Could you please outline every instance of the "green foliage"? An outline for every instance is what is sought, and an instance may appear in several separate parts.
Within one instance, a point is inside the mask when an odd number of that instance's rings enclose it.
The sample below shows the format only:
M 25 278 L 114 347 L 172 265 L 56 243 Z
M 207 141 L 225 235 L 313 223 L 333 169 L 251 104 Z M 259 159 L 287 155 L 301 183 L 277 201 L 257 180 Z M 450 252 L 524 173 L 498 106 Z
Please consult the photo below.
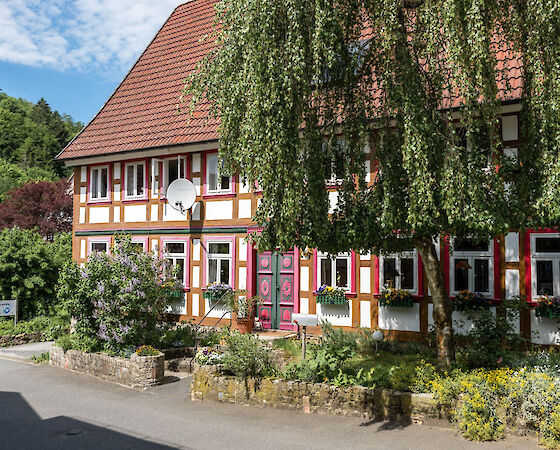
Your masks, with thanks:
M 32 355 L 31 360 L 33 362 L 36 364 L 45 364 L 49 362 L 50 356 L 48 352 L 44 352 L 39 355 Z
M 49 244 L 37 232 L 16 228 L 2 230 L 0 237 L 0 298 L 5 300 L 12 299 L 19 299 L 19 313 L 22 320 L 28 319 L 37 314 L 46 314 L 53 311 L 56 301 L 55 289 L 59 276 L 59 271 L 64 261 L 68 261 L 71 255 L 70 234 L 57 237 L 53 244 Z
M 186 324 L 180 324 L 180 325 L 169 327 L 163 327 L 158 349 L 168 349 L 174 347 L 185 347 L 194 346 L 195 342 L 195 338 L 197 334 L 193 326 Z
M 519 311 L 527 307 L 524 302 L 512 300 L 505 302 L 497 309 L 497 313 L 493 314 L 490 310 L 484 309 L 476 311 L 467 312 L 467 319 L 473 323 L 472 329 L 467 333 L 468 343 L 458 349 L 458 361 L 465 368 L 493 368 L 510 364 L 509 358 L 511 354 L 510 349 L 519 347 L 524 341 L 515 328 L 514 324 L 519 322 Z
M 76 320 L 76 333 L 79 339 L 85 338 L 96 340 L 108 351 L 119 352 L 153 342 L 157 334 L 156 325 L 168 302 L 172 301 L 171 292 L 163 285 L 173 278 L 172 268 L 163 260 L 152 253 L 137 252 L 129 237 L 118 235 L 110 253 L 94 253 L 88 260 L 83 269 L 73 262 L 66 265 L 62 273 L 57 291 L 60 301 L 64 303 L 70 313 Z
M 74 121 L 70 117 L 53 111 L 43 98 L 35 104 L 11 97 L 4 93 L 0 92 L 0 179 L 4 181 L 0 185 L 0 200 L 6 190 L 17 187 L 27 181 L 42 179 L 53 180 L 69 174 L 60 162 L 56 162 L 54 158 L 84 125 Z M 10 174 L 7 179 L 2 178 L 5 173 Z M 12 163 L 11 167 L 5 166 Z
M 225 337 L 226 343 L 225 351 L 221 361 L 225 371 L 239 377 L 246 379 L 252 377 L 258 378 L 272 375 L 274 371 L 270 357 L 269 349 L 255 336 L 251 334 L 245 334 L 233 333 Z
M 92 336 L 79 335 L 75 333 L 67 334 L 60 337 L 55 341 L 56 346 L 60 347 L 65 351 L 72 349 L 87 352 L 96 352 L 102 350 L 100 340 Z
M 60 311 L 56 315 L 46 316 L 38 316 L 29 320 L 21 321 L 14 325 L 13 320 L 9 318 L 0 319 L 0 335 L 12 335 L 38 333 L 42 333 L 42 340 L 47 341 L 55 340 L 59 337 L 68 332 L 70 327 L 70 318 L 68 314 Z

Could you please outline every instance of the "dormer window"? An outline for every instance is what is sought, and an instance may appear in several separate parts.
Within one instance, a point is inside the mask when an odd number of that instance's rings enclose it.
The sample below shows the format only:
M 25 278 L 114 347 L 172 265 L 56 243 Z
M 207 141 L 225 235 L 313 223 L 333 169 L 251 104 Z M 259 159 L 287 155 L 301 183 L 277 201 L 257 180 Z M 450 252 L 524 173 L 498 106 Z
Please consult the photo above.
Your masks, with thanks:
M 145 161 L 137 162 L 125 164 L 125 199 L 129 200 L 132 199 L 142 199 L 146 198 L 146 178 Z
M 231 177 L 220 173 L 219 161 L 217 153 L 213 153 L 206 156 L 206 194 L 215 194 L 232 193 L 232 181 Z
M 108 201 L 110 192 L 109 187 L 109 166 L 95 166 L 90 169 L 90 201 Z

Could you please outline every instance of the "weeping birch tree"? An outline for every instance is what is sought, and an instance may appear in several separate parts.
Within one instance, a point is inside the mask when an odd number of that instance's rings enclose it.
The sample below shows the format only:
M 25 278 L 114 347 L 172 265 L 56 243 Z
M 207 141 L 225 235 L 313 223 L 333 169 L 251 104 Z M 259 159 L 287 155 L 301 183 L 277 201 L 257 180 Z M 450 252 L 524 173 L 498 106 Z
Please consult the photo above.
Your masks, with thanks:
M 558 153 L 560 134 L 560 34 L 558 1 L 545 0 L 225 0 L 216 4 L 215 46 L 187 81 L 184 94 L 193 109 L 202 102 L 210 102 L 212 114 L 220 119 L 220 155 L 226 170 L 261 188 L 263 197 L 254 219 L 263 229 L 256 242 L 261 249 L 309 247 L 332 253 L 351 250 L 392 253 L 413 246 L 421 256 L 432 297 L 440 366 L 448 366 L 455 358 L 450 304 L 434 240 L 443 236 L 487 240 L 512 229 L 560 222 L 560 161 Z M 504 158 L 499 127 L 502 101 L 507 100 L 522 77 L 522 131 L 525 144 L 516 160 Z M 366 183 L 363 148 L 370 144 L 375 158 L 373 182 Z M 335 211 L 330 213 L 327 184 L 336 182 L 339 194 Z

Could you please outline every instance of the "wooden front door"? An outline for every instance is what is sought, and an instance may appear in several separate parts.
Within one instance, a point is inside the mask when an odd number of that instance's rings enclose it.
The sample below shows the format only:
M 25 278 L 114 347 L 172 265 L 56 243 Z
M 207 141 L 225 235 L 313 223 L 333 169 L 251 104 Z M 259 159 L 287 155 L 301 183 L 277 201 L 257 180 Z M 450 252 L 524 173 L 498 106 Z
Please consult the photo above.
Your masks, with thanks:
M 270 329 L 293 330 L 294 327 L 291 322 L 291 316 L 294 309 L 295 293 L 295 288 L 294 284 L 295 280 L 295 254 L 292 250 L 291 252 L 281 253 L 264 252 L 258 255 L 257 262 L 257 293 L 262 300 L 259 310 L 259 318 L 265 329 Z

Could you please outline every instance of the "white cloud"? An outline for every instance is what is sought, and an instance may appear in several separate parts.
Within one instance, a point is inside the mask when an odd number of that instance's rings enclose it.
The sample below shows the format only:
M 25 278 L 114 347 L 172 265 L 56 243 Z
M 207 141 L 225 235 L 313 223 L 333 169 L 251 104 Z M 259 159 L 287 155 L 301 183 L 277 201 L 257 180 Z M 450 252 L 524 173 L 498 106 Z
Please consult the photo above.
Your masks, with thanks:
M 118 79 L 132 64 L 144 49 L 176 6 L 186 1 L 183 0 L 0 0 L 0 61 L 10 62 L 39 67 L 45 67 L 66 71 L 92 72 L 103 78 Z

